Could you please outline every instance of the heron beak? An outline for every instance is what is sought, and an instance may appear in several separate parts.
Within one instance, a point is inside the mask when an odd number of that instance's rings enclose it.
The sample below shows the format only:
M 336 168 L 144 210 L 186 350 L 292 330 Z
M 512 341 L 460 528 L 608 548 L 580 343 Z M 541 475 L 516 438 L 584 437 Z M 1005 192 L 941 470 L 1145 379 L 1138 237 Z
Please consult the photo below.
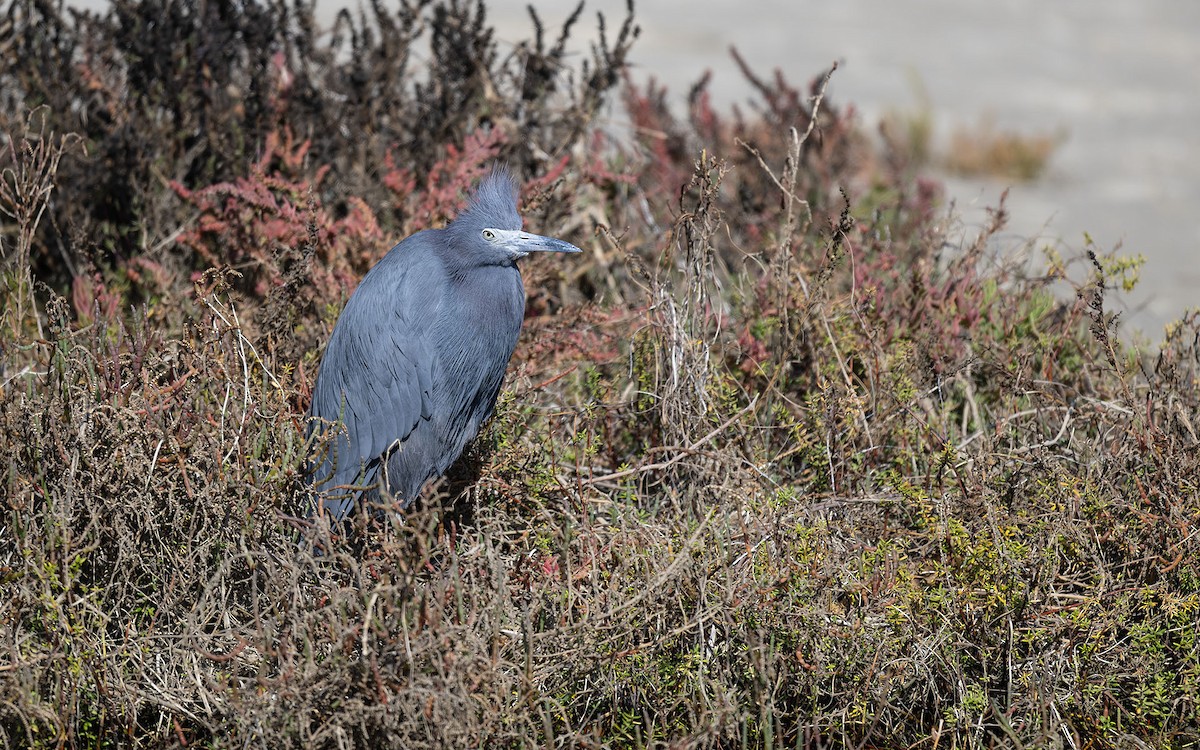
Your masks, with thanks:
M 529 233 L 521 231 L 515 231 L 507 238 L 506 247 L 517 257 L 523 257 L 533 252 L 579 253 L 581 249 L 570 243 L 554 238 Z

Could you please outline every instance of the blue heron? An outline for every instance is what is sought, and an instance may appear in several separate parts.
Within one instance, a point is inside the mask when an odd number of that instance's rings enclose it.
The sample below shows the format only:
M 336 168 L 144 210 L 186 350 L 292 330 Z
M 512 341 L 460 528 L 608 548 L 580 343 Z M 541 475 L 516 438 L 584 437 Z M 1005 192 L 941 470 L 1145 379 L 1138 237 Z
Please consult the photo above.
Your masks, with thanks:
M 496 167 L 481 181 L 465 210 L 445 228 L 419 231 L 393 247 L 366 275 L 348 301 L 333 330 L 318 371 L 310 413 L 310 432 L 336 430 L 309 474 L 324 507 L 336 519 L 346 518 L 363 494 L 385 490 L 405 508 L 417 498 L 426 482 L 445 473 L 493 412 L 506 367 L 515 348 L 524 316 L 525 293 L 517 261 L 533 251 L 580 253 L 579 248 L 564 241 L 525 232 L 517 207 L 518 187 L 507 169 Z

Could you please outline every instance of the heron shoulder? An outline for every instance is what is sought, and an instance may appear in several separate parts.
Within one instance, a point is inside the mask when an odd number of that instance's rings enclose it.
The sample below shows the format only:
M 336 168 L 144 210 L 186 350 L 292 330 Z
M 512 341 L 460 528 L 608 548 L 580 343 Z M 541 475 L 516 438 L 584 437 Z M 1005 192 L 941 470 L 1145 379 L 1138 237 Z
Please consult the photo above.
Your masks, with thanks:
M 434 302 L 439 285 L 444 284 L 446 275 L 444 264 L 431 248 L 431 236 L 423 236 L 434 230 L 425 230 L 409 237 L 395 246 L 376 263 L 363 278 L 348 302 L 344 314 L 378 317 L 383 309 L 397 311 L 404 317 L 421 312 Z

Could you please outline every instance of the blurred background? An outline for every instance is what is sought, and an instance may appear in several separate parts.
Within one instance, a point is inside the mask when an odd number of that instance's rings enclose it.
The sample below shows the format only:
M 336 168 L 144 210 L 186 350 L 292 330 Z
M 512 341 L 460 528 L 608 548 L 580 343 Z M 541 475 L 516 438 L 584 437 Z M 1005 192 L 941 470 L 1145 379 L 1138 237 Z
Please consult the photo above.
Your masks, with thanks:
M 1089 236 L 1097 248 L 1146 257 L 1140 286 L 1122 298 L 1124 327 L 1138 327 L 1156 342 L 1165 324 L 1200 302 L 1200 10 L 1195 0 L 997 0 L 965 2 L 961 0 L 759 0 L 749 3 L 700 0 L 690 3 L 645 1 L 635 6 L 642 37 L 633 47 L 634 80 L 653 78 L 666 86 L 681 111 L 690 87 L 711 70 L 710 92 L 719 109 L 748 102 L 751 90 L 728 51 L 734 46 L 760 76 L 778 68 L 792 84 L 804 84 L 837 60 L 839 67 L 828 89 L 834 102 L 855 105 L 868 131 L 886 118 L 928 142 L 930 171 L 944 179 L 968 229 L 981 223 L 1004 189 L 1010 187 L 1008 235 L 1016 248 L 1033 239 L 1033 252 L 1049 243 L 1064 251 L 1083 248 Z M 486 7 L 502 44 L 515 44 L 533 34 L 527 0 L 487 0 Z M 570 40 L 580 50 L 597 33 L 596 12 L 604 12 L 613 33 L 625 15 L 625 0 L 589 0 Z M 534 2 L 549 37 L 554 38 L 575 2 Z M 345 2 L 322 0 L 319 6 L 329 20 Z M 103 0 L 74 0 L 77 6 L 103 6 Z
M 911 0 L 901 3 L 876 0 L 758 0 L 749 4 L 709 0 L 690 3 L 640 1 L 635 10 L 642 36 L 632 49 L 635 81 L 656 77 L 682 111 L 689 88 L 709 70 L 714 103 L 720 108 L 749 101 L 749 86 L 728 51 L 734 45 L 759 76 L 778 68 L 794 84 L 804 84 L 836 60 L 839 65 L 828 90 L 838 104 L 854 104 L 868 130 L 889 117 L 928 131 L 931 169 L 944 178 L 969 227 L 983 222 L 984 212 L 1008 186 L 1013 246 L 1032 238 L 1067 249 L 1085 247 L 1085 232 L 1101 251 L 1121 245 L 1121 254 L 1146 256 L 1140 286 L 1125 297 L 1125 327 L 1136 326 L 1157 341 L 1165 324 L 1200 301 L 1200 2 L 1172 0 L 988 0 Z M 531 29 L 526 0 L 491 0 L 487 5 L 501 41 L 527 39 Z M 595 34 L 595 12 L 604 12 L 613 30 L 624 16 L 623 0 L 589 0 L 576 29 L 579 42 Z M 1027 169 L 973 153 L 998 143 L 1022 150 L 1034 163 Z M 535 3 L 549 35 L 553 35 L 575 5 L 569 2 Z

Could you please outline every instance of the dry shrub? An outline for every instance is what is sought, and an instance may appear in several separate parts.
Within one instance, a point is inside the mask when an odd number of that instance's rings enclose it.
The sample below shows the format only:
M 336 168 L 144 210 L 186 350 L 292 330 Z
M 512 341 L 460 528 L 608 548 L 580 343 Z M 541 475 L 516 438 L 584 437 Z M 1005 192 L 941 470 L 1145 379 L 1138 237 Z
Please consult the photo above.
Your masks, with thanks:
M 1027 135 L 1006 131 L 998 132 L 994 124 L 988 120 L 973 128 L 959 128 L 952 134 L 951 141 L 944 159 L 945 167 L 952 172 L 972 176 L 983 175 L 1027 181 L 1036 180 L 1045 170 L 1052 155 L 1065 139 L 1064 133 Z
M 59 153 L 65 142 L 52 134 L 86 102 L 88 150 L 28 172 L 64 203 L 6 233 L 0 440 L 5 496 L 0 532 L 0 732 L 10 746 L 527 747 L 1190 747 L 1199 741 L 1197 486 L 1200 318 L 1182 319 L 1151 356 L 1125 342 L 1105 304 L 1123 262 L 1096 254 L 1036 272 L 1002 247 L 1003 204 L 978 234 L 961 241 L 935 182 L 911 178 L 908 163 L 874 154 L 849 109 L 824 98 L 826 73 L 802 89 L 746 71 L 760 102 L 753 113 L 718 117 L 697 85 L 684 120 L 672 116 L 663 90 L 626 89 L 637 134 L 622 148 L 595 123 L 634 32 L 630 21 L 576 81 L 560 72 L 565 46 L 536 40 L 499 59 L 479 5 L 423 2 L 339 19 L 338 35 L 318 45 L 308 6 L 252 6 L 245 19 L 225 5 L 170 4 L 161 39 L 126 38 L 146 21 L 130 3 L 95 17 L 19 1 L 10 7 L 6 53 L 26 55 L 0 75 L 5 97 L 54 99 L 46 129 L 10 129 L 4 159 Z M 525 213 L 532 228 L 572 236 L 589 257 L 526 264 L 530 316 L 496 415 L 440 492 L 399 521 L 364 519 L 336 535 L 305 517 L 303 414 L 322 341 L 357 277 L 396 237 L 454 214 L 474 178 L 495 158 L 508 159 L 526 176 Z M 98 178 L 139 191 L 123 220 L 86 197 Z M 154 66 L 168 41 L 207 63 L 181 80 Z M 407 50 L 425 32 L 434 37 L 429 79 L 410 89 Z M 37 204 L 5 172 L 8 216 L 37 216 Z M 460 114 L 427 123 L 412 114 L 435 104 Z M 107 223 L 92 244 L 69 229 Z M 158 182 L 142 179 L 153 164 L 170 164 Z M 124 49 L 155 58 L 139 70 Z
M 556 43 L 548 46 L 535 15 L 535 38 L 502 58 L 481 2 L 416 0 L 394 7 L 373 1 L 357 14 L 341 10 L 331 34 L 320 32 L 312 2 L 199 3 L 189 0 L 114 3 L 101 13 L 85 12 L 38 0 L 14 0 L 5 10 L 6 23 L 0 27 L 0 131 L 16 131 L 27 109 L 44 104 L 50 130 L 80 135 L 88 155 L 69 153 L 60 167 L 60 199 L 52 205 L 32 258 L 35 275 L 58 286 L 83 273 L 88 260 L 122 275 L 129 265 L 146 260 L 200 272 L 213 263 L 207 255 L 180 252 L 173 240 L 193 219 L 176 192 L 162 189 L 170 181 L 192 191 L 253 178 L 255 165 L 269 166 L 271 136 L 305 144 L 305 172 L 286 175 L 305 178 L 334 217 L 357 210 L 355 200 L 377 208 L 380 226 L 396 233 L 407 227 L 406 204 L 389 205 L 388 160 L 415 175 L 426 175 L 442 161 L 447 145 L 461 145 L 478 131 L 497 130 L 507 138 L 503 157 L 525 174 L 541 173 L 583 144 L 607 92 L 614 87 L 637 32 L 630 12 L 615 34 L 607 34 L 577 70 L 567 62 L 566 39 L 578 15 L 569 20 Z M 315 179 L 319 168 L 331 171 L 333 180 Z M 425 62 L 415 71 L 414 53 Z

